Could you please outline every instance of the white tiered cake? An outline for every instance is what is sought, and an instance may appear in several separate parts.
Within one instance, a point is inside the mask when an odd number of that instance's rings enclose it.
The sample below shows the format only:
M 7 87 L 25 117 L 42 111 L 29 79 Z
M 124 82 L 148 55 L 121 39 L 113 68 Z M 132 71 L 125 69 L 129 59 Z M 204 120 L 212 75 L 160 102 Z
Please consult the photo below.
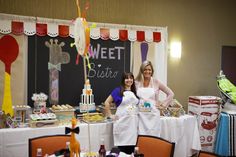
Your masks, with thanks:
M 96 110 L 96 107 L 94 101 L 94 97 L 93 92 L 91 88 L 91 86 L 89 80 L 90 79 L 87 79 L 84 85 L 84 88 L 81 95 L 80 110 L 81 114 L 83 112 L 92 112 Z

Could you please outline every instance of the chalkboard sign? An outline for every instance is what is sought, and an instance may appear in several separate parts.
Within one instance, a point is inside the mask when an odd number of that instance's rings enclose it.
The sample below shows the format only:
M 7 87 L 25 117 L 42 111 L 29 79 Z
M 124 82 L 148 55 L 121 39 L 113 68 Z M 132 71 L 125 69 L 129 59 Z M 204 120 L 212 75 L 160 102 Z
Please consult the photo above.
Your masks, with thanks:
M 50 52 L 48 47 L 45 45 L 45 41 L 50 43 L 50 40 L 58 43 L 58 45 L 64 43 L 60 51 L 64 53 L 69 54 L 70 63 L 61 64 L 61 71 L 59 71 L 59 100 L 58 104 L 70 104 L 74 106 L 78 106 L 80 101 L 80 96 L 84 87 L 84 81 L 83 60 L 81 56 L 79 58 L 79 64 L 76 64 L 76 60 L 77 54 L 75 47 L 70 47 L 70 44 L 74 42 L 74 39 L 69 37 L 65 38 L 58 37 L 54 38 L 47 36 L 42 37 L 38 36 L 28 36 L 28 104 L 33 106 L 33 102 L 31 99 L 32 93 L 38 93 L 42 92 L 48 95 L 49 93 L 49 76 L 48 63 L 50 58 L 49 55 Z M 124 71 L 129 71 L 130 67 L 130 41 L 121 41 L 103 40 L 100 39 L 96 40 L 91 40 L 91 48 L 93 56 L 90 57 L 91 68 L 88 72 L 87 75 L 90 80 L 91 86 L 93 90 L 95 103 L 96 105 L 100 105 L 106 98 L 111 92 L 114 88 L 120 85 L 121 80 L 121 76 Z M 46 106 L 50 106 L 48 101 Z

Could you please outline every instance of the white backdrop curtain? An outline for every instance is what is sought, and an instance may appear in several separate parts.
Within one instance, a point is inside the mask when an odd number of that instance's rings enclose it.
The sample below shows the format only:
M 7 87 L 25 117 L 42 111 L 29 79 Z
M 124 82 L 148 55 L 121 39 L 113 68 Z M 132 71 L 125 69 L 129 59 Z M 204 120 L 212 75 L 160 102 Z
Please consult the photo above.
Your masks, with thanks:
M 148 46 L 148 52 L 147 59 L 152 62 L 155 70 L 154 77 L 155 78 L 159 79 L 162 83 L 167 84 L 167 43 L 168 35 L 166 27 L 153 27 L 133 25 L 126 25 L 103 23 L 97 23 L 97 28 L 93 30 L 90 36 L 98 33 L 99 38 L 100 28 L 105 28 L 110 30 L 110 39 L 114 40 L 118 40 L 117 38 L 118 34 L 118 30 L 124 29 L 128 31 L 128 38 L 131 42 L 131 65 L 130 69 L 136 77 L 141 63 L 141 52 L 140 46 L 141 42 L 137 42 L 136 31 L 145 31 L 145 38 L 144 42 L 147 42 Z M 28 55 L 27 49 L 28 45 L 27 34 L 26 32 L 30 32 L 29 36 L 35 34 L 35 29 L 37 21 L 48 25 L 48 35 L 54 32 L 54 34 L 58 34 L 58 25 L 69 25 L 69 33 L 72 38 L 73 36 L 73 26 L 71 21 L 66 20 L 50 19 L 35 17 L 30 17 L 11 15 L 4 14 L 0 14 L 0 31 L 1 29 L 0 38 L 3 34 L 7 34 L 11 33 L 11 21 L 19 21 L 24 23 L 24 34 L 16 36 L 12 34 L 18 42 L 20 47 L 20 52 L 17 60 L 13 63 L 12 68 L 12 77 L 11 79 L 13 104 L 24 105 L 26 104 L 27 96 L 27 53 Z M 4 64 L 0 61 L 0 83 L 0 102 L 2 102 L 3 95 L 4 75 Z M 153 32 L 161 32 L 161 42 L 153 42 Z M 160 94 L 160 101 L 165 95 Z M 28 26 L 30 22 L 30 28 Z M 98 32 L 94 31 L 98 29 Z

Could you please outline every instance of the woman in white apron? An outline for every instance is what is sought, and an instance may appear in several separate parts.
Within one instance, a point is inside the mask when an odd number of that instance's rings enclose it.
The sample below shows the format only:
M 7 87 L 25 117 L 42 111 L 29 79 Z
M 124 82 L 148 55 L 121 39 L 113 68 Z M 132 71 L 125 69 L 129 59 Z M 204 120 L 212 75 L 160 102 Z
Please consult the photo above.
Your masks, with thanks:
M 159 81 L 159 80 L 152 78 L 154 71 L 151 61 L 144 61 L 140 67 L 140 70 L 138 75 L 136 79 L 137 94 L 140 98 L 140 102 L 139 106 L 142 107 L 146 108 L 150 108 L 150 110 L 144 112 L 140 112 L 143 110 L 140 110 L 139 115 L 139 134 L 141 135 L 145 135 L 160 136 L 161 125 L 160 118 L 160 112 L 158 108 L 166 108 L 172 100 L 174 96 L 174 94 L 171 89 L 166 86 Z M 167 95 L 166 99 L 162 102 L 159 101 L 159 92 L 160 90 L 166 94 Z
M 134 82 L 134 77 L 132 73 L 124 73 L 122 78 L 121 85 L 120 87 L 115 88 L 112 92 L 108 97 L 105 102 L 106 113 L 108 117 L 112 118 L 114 120 L 113 125 L 113 129 L 114 145 L 119 147 L 120 150 L 125 153 L 130 154 L 134 151 L 134 146 L 135 148 L 138 132 L 138 110 L 137 106 L 139 102 L 139 100 L 136 94 L 136 88 Z M 117 109 L 115 115 L 112 115 L 110 110 L 110 106 L 113 101 L 116 105 Z

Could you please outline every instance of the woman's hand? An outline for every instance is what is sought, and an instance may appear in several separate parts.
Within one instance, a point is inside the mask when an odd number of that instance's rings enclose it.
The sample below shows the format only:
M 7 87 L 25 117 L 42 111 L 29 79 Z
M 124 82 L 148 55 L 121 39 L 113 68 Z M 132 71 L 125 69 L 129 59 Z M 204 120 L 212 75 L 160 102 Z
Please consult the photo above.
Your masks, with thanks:
M 167 108 L 169 106 L 167 106 L 163 103 L 162 102 L 159 102 L 156 104 L 156 108 L 160 109 L 158 110 L 163 110 Z
M 113 100 L 112 96 L 110 95 L 109 95 L 104 104 L 105 104 L 105 114 L 108 118 L 109 117 L 113 114 L 111 114 L 111 110 L 110 107 Z
M 108 118 L 112 119 L 114 121 L 118 120 L 120 118 L 116 115 L 112 115 L 108 116 Z

